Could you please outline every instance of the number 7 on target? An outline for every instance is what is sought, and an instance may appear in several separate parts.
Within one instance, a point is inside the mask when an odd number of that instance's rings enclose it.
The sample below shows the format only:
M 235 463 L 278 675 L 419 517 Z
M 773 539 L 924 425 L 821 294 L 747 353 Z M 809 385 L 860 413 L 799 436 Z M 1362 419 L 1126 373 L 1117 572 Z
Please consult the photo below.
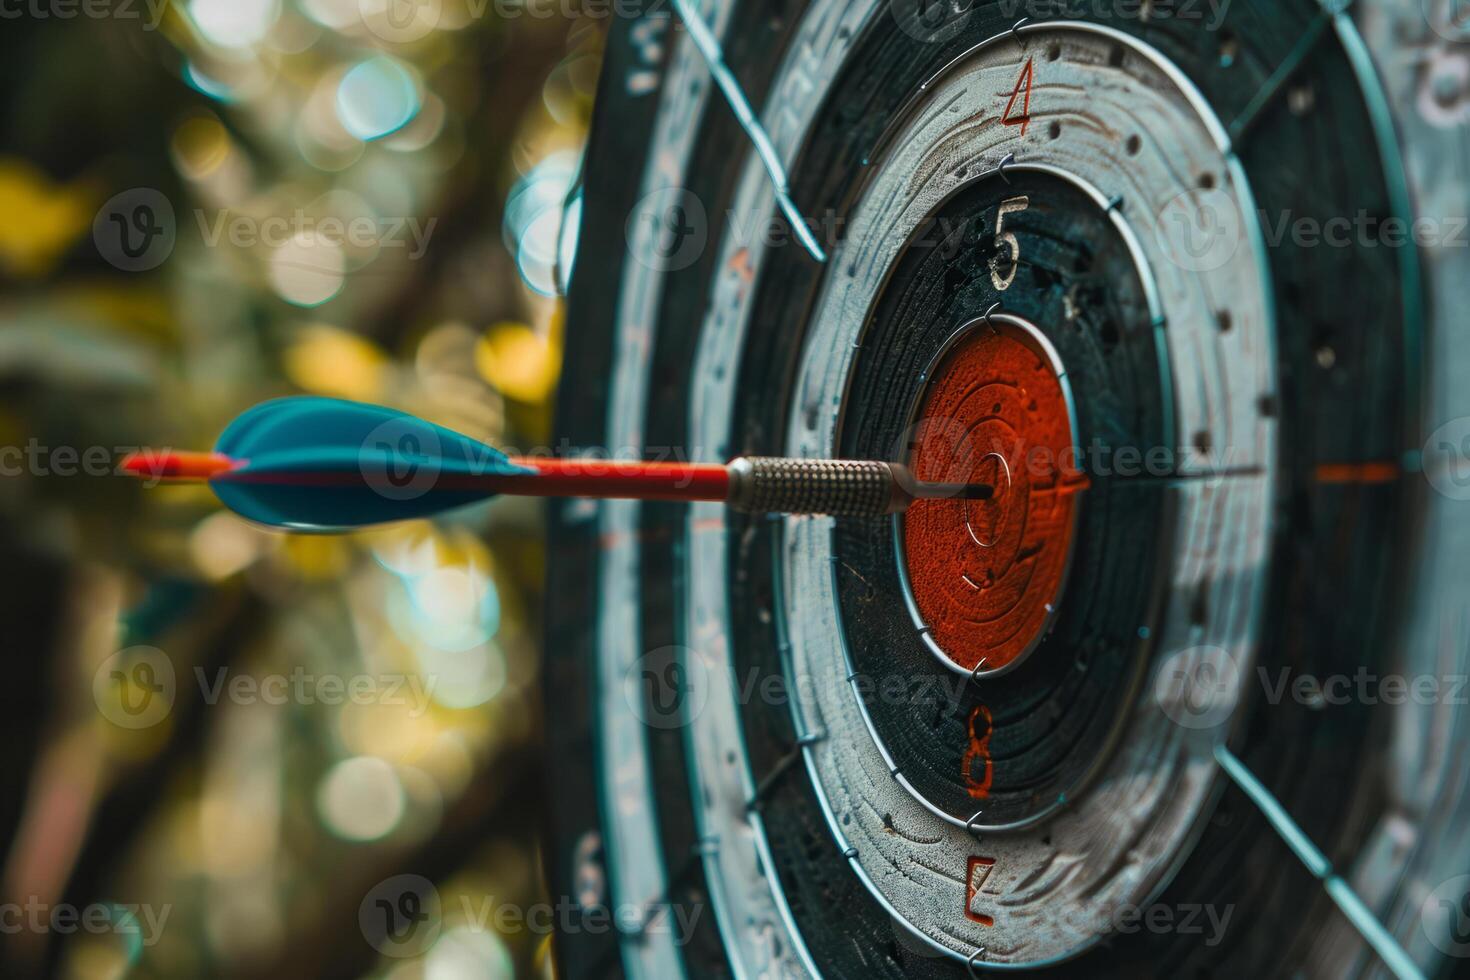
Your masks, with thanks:
M 966 889 L 964 913 L 968 919 L 983 926 L 994 926 L 994 918 L 983 909 L 985 902 L 981 892 L 995 868 L 995 858 L 972 856 L 967 861 Z
M 1033 58 L 1028 58 L 1014 86 L 1001 119 L 1003 125 L 1020 125 L 1021 135 L 1025 135 L 1030 121 L 1029 104 L 1034 75 Z M 1012 114 L 1018 100 L 1022 101 L 1020 115 Z

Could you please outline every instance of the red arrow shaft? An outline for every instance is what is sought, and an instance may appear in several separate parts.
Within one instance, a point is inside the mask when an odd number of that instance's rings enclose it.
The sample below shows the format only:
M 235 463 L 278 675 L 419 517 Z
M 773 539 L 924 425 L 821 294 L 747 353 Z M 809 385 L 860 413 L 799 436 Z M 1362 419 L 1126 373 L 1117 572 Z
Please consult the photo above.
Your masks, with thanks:
M 725 465 L 588 459 L 512 458 L 511 462 L 536 470 L 535 474 L 498 476 L 487 479 L 487 484 L 504 493 L 543 496 L 573 496 L 660 500 L 725 501 L 729 490 L 729 475 Z
M 536 471 L 528 474 L 436 474 L 431 485 L 443 490 L 482 490 L 486 492 L 532 496 L 616 498 L 683 501 L 726 501 L 729 488 L 729 475 L 725 465 L 613 460 L 591 458 L 561 459 L 538 457 L 512 457 L 510 462 Z M 231 482 L 310 486 L 350 486 L 362 483 L 363 476 L 355 473 L 265 473 L 235 472 L 242 462 L 218 454 L 152 451 L 131 455 L 123 464 L 125 470 L 137 476 L 171 480 L 226 480 Z

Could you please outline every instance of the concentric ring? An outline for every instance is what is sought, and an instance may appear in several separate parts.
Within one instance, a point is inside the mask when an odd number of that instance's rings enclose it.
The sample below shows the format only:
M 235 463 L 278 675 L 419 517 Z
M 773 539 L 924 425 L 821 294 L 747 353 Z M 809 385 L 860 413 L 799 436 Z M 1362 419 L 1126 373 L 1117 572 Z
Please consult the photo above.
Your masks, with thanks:
M 959 327 L 923 374 L 924 391 L 909 418 L 910 470 L 918 480 L 959 485 L 975 482 L 991 485 L 992 493 L 984 499 L 920 500 L 894 522 L 904 595 L 925 644 L 947 666 L 976 679 L 997 676 L 1024 661 L 1045 636 L 1056 616 L 1072 552 L 1077 498 L 1087 483 L 1078 468 L 1076 412 L 1060 357 L 1042 332 L 1023 319 L 987 310 L 987 315 Z
M 1300 476 L 1333 450 L 1299 409 L 1305 396 L 1364 415 L 1303 369 L 1325 328 L 1311 326 L 1328 257 L 1266 250 L 1246 173 L 1267 202 L 1302 191 L 1304 177 L 1281 161 L 1326 160 L 1361 132 L 1350 85 L 1317 89 L 1342 133 L 1294 145 L 1258 137 L 1238 158 L 1233 136 L 1290 129 L 1248 103 L 1307 23 L 1296 8 L 1259 16 L 1279 28 L 1274 34 L 1234 11 L 1218 36 L 1174 25 L 1128 24 L 1126 33 L 1089 24 L 1000 25 L 987 7 L 931 48 L 894 34 L 879 3 L 816 6 L 798 19 L 765 19 L 744 5 L 713 12 L 716 32 L 755 43 L 726 48 L 744 86 L 769 105 L 765 122 L 800 207 L 821 225 L 827 207 L 841 229 L 822 268 L 794 249 L 740 232 L 774 211 L 768 175 L 752 154 L 737 168 L 720 158 L 734 129 L 716 105 L 692 128 L 689 107 L 706 105 L 707 80 L 684 44 L 665 73 L 647 180 L 653 189 L 686 180 L 708 207 L 716 247 L 686 270 L 634 271 L 622 282 L 609 398 L 592 395 L 610 420 L 607 437 L 684 438 L 706 460 L 744 453 L 837 453 L 875 397 L 854 387 L 854 364 L 869 355 L 931 356 L 869 341 L 869 328 L 909 235 L 954 192 L 981 181 L 1047 175 L 1072 184 L 1095 210 L 1117 229 L 1142 301 L 1116 324 L 1121 349 L 1155 358 L 1118 390 L 1157 378 L 1162 427 L 1133 441 L 1174 453 L 1161 471 L 1093 481 L 1080 535 L 1099 531 L 1091 506 L 1093 488 L 1150 501 L 1099 538 L 1111 549 L 1145 525 L 1157 563 L 1138 573 L 1150 601 L 1142 616 L 1128 610 L 1131 643 L 1104 642 L 1120 659 L 1118 698 L 1097 701 L 1108 731 L 1084 778 L 1013 823 L 946 805 L 903 770 L 889 723 L 864 710 L 860 642 L 889 640 L 859 623 L 853 609 L 889 607 L 937 674 L 973 684 L 925 650 L 897 590 L 867 584 L 845 566 L 867 530 L 823 521 L 745 522 L 705 506 L 685 515 L 657 506 L 634 515 L 607 507 L 598 523 L 601 581 L 619 580 L 599 604 L 640 604 L 637 616 L 605 611 L 597 626 L 600 674 L 627 663 L 630 634 L 646 649 L 677 642 L 721 670 L 679 744 L 622 726 L 610 701 L 598 728 L 609 858 L 624 901 L 647 889 L 699 888 L 715 908 L 721 952 L 737 973 L 847 972 L 875 962 L 891 973 L 1042 966 L 1079 953 L 1106 931 L 1108 911 L 1150 901 L 1189 859 L 1188 894 L 1241 894 L 1225 866 L 1239 854 L 1270 852 L 1226 813 L 1207 825 L 1220 787 L 1211 752 L 1239 717 L 1239 689 L 1224 692 L 1218 724 L 1193 729 L 1174 721 L 1168 679 L 1223 651 L 1245 679 L 1261 646 L 1279 664 L 1285 642 L 1272 633 L 1282 601 L 1265 599 L 1269 582 L 1301 582 L 1300 557 L 1274 552 L 1272 530 L 1310 528 Z M 1010 674 L 985 679 L 998 700 L 965 701 L 958 727 L 993 753 L 1017 685 L 1032 668 L 1079 654 L 1038 646 Z M 1005 263 L 978 268 L 976 279 L 1006 282 L 1020 312 L 1045 332 L 1068 319 L 1024 308 L 1045 290 Z M 1196 215 L 1237 213 L 1240 238 L 1192 251 L 1177 236 Z M 671 951 L 642 933 L 621 944 L 629 973 L 649 973 Z M 1064 614 L 1107 583 L 1078 553 L 1062 604 Z M 1304 62 L 1313 78 L 1343 78 L 1341 52 L 1330 45 Z M 1109 386 L 1089 383 L 1077 399 L 1082 438 L 1106 414 L 1083 406 Z M 869 223 L 861 212 L 873 200 L 905 207 L 901 221 Z M 773 677 L 794 694 L 775 704 L 751 692 Z M 1284 340 L 1275 333 L 1276 304 L 1294 312 Z M 1352 171 L 1374 196 L 1379 175 L 1368 164 Z M 1162 948 L 1178 938 L 1134 937 L 1129 948 Z M 761 52 L 763 30 L 775 32 L 780 58 Z M 1364 446 L 1378 446 L 1383 428 L 1368 418 Z M 884 528 L 889 568 L 897 575 L 892 527 Z M 1303 889 L 1264 897 L 1278 911 Z M 1090 77 L 1093 86 L 1058 80 L 1053 70 Z M 672 951 L 698 970 L 700 951 Z M 1095 973 L 1129 962 L 1091 960 Z M 914 138 L 928 114 L 934 138 Z M 1101 351 L 1110 331 L 1087 334 Z

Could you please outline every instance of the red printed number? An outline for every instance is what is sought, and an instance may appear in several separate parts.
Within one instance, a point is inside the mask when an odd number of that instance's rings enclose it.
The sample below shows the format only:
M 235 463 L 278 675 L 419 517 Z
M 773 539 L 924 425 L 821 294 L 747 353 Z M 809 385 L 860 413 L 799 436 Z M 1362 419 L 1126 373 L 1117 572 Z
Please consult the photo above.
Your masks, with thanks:
M 1033 60 L 1028 58 L 1012 92 L 1000 122 L 1006 125 L 1020 125 L 1021 135 L 1024 136 L 1030 121 L 1029 106 L 1033 77 Z M 1019 115 L 1011 115 L 1019 99 L 1021 103 Z
M 994 869 L 996 859 L 987 857 L 973 856 L 968 859 L 966 898 L 964 913 L 967 918 L 983 926 L 994 926 L 994 917 L 981 910 L 984 903 L 981 891 Z

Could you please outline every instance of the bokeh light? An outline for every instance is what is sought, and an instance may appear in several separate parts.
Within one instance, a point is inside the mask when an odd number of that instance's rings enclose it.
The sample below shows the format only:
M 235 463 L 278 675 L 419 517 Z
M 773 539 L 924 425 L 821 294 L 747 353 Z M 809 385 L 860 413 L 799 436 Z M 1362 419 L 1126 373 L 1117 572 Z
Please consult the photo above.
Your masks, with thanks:
M 448 930 L 436 942 L 427 959 L 423 980 L 509 980 L 515 975 L 512 960 L 503 942 L 493 933 L 483 930 L 461 927 Z
M 190 0 L 188 12 L 201 33 L 212 43 L 229 48 L 246 48 L 263 41 L 280 14 L 280 0 Z
M 396 405 L 502 447 L 545 442 L 562 352 L 560 299 L 576 245 L 578 168 L 600 56 L 596 31 L 555 16 L 502 18 L 497 6 L 389 0 L 189 0 L 166 8 L 158 28 L 103 44 L 78 21 L 7 21 L 18 148 L 0 157 L 1 274 L 25 285 L 4 317 L 17 382 L 0 401 L 0 438 L 21 446 L 32 434 L 100 445 L 208 449 L 235 413 L 271 397 L 303 393 Z M 53 902 L 78 894 L 172 909 L 156 945 L 59 934 L 0 951 L 0 976 L 60 975 L 81 980 L 190 980 L 198 976 L 348 973 L 408 980 L 544 974 L 544 938 L 447 920 L 437 943 L 403 962 L 377 954 L 361 937 L 355 909 L 374 881 L 432 867 L 447 900 L 544 901 L 534 868 L 539 831 L 532 768 L 539 730 L 537 616 L 541 601 L 540 507 L 530 502 L 510 520 L 497 503 L 352 536 L 282 537 L 221 510 L 207 487 L 80 479 L 66 483 L 4 480 L 0 501 L 7 545 L 42 553 L 68 626 L 46 633 L 45 676 L 14 675 L 39 752 L 35 782 L 11 787 L 23 819 L 4 878 Z M 114 269 L 88 237 L 102 202 L 140 188 L 170 202 L 176 236 L 167 260 L 143 274 Z M 156 695 L 149 677 L 127 675 L 92 692 L 93 677 L 123 645 L 157 646 L 174 670 L 174 699 L 159 723 L 131 731 L 107 719 Z M 66 107 L 94 106 L 64 127 L 23 128 Z M 369 697 L 330 696 L 354 684 Z
M 343 287 L 346 269 L 342 245 L 312 230 L 297 233 L 287 242 L 274 250 L 270 259 L 270 276 L 273 287 L 281 298 L 297 306 L 310 307 L 321 305 L 334 297 Z
M 325 776 L 318 792 L 318 808 L 324 822 L 336 834 L 350 840 L 365 841 L 383 837 L 394 829 L 403 815 L 405 807 L 405 791 L 393 767 L 385 761 L 374 757 L 360 756 L 337 763 Z
M 419 111 L 421 102 L 416 81 L 409 69 L 396 59 L 383 55 L 379 55 L 357 64 L 344 75 L 337 89 L 336 103 L 339 117 L 346 130 L 354 136 L 365 141 L 376 140 L 396 132 L 411 121 Z

